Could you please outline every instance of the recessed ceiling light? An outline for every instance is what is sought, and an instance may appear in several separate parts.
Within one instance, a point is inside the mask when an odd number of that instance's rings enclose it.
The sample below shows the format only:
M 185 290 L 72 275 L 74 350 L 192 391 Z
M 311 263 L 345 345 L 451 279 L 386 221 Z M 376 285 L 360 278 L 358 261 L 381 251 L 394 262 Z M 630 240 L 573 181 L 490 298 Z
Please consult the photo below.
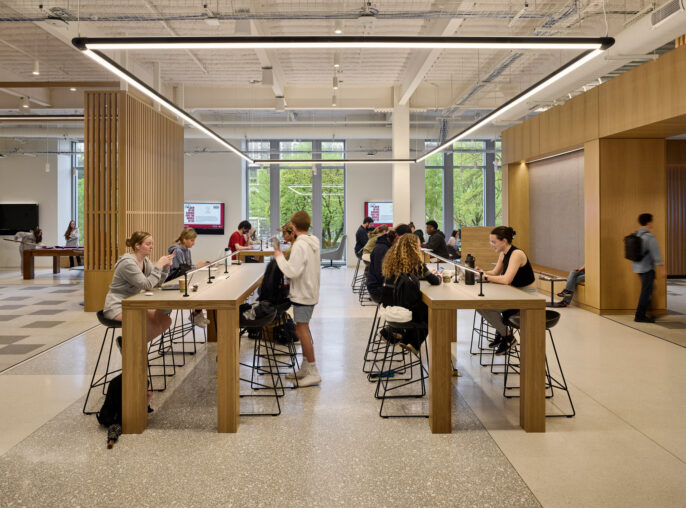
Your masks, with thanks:
M 21 107 L 24 109 L 29 109 L 30 107 L 29 97 L 27 96 L 23 96 L 25 97 L 21 97 Z
M 332 105 L 333 107 L 337 106 L 337 96 L 334 94 L 332 97 Z
M 74 87 L 70 87 L 70 89 L 69 89 L 71 92 L 75 92 L 77 89 Z
M 337 76 L 334 76 L 333 79 L 333 89 L 336 90 L 339 88 L 339 80 Z
M 340 67 L 340 55 L 337 51 L 335 54 L 334 52 L 334 60 L 333 65 L 335 69 L 339 69 Z
M 342 34 L 343 32 L 343 24 L 342 20 L 336 20 L 334 26 L 334 33 L 338 35 Z
M 37 76 L 40 75 L 40 65 L 38 60 L 35 60 L 34 63 L 32 74 Z

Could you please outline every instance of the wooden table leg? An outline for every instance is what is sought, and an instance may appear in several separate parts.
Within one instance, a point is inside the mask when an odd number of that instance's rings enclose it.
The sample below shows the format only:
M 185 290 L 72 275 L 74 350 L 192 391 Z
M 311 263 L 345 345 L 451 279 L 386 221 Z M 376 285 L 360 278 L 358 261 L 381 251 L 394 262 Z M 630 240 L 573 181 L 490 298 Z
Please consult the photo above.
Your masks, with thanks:
M 207 309 L 207 318 L 209 322 L 207 329 L 207 342 L 217 342 L 217 314 L 216 310 L 211 309 Z
M 534 310 L 521 310 L 520 371 L 520 425 L 526 432 L 545 432 L 545 309 L 536 309 Z
M 122 430 L 124 434 L 142 433 L 147 425 L 147 343 L 146 339 L 147 317 L 147 311 L 137 309 L 123 310 L 122 330 Z
M 239 375 L 239 310 L 235 309 L 222 309 L 216 311 L 218 339 L 217 349 L 218 353 L 217 364 L 218 401 L 218 433 L 233 433 L 237 432 L 239 425 L 240 404 Z
M 26 280 L 34 279 L 35 275 L 34 268 L 34 257 L 29 249 L 24 250 L 22 255 L 23 257 L 23 279 Z
M 455 310 L 437 310 L 429 308 L 429 335 L 428 339 L 429 353 L 429 423 L 432 433 L 451 433 L 452 428 L 451 421 L 451 396 L 452 386 L 451 381 L 452 377 L 451 358 L 451 340 L 456 331 L 457 315 Z
M 53 256 L 53 274 L 57 274 L 60 273 L 60 256 Z

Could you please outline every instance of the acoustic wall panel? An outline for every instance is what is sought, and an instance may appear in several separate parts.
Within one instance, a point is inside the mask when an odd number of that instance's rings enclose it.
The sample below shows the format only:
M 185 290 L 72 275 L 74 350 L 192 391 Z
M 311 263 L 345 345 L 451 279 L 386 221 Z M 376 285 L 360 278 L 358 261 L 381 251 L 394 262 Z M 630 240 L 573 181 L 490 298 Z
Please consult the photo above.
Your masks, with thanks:
M 533 262 L 540 266 L 567 271 L 584 264 L 584 155 L 582 150 L 571 154 L 560 156 L 529 164 L 530 228 L 530 257 Z

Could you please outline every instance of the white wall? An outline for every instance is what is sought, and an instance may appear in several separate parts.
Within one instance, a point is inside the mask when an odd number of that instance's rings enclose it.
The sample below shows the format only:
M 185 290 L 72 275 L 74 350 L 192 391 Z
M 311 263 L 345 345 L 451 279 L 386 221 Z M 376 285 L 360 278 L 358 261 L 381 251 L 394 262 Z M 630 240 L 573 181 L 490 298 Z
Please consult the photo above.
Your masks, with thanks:
M 193 262 L 216 259 L 223 254 L 223 249 L 228 246 L 229 237 L 235 230 L 239 222 L 244 219 L 243 214 L 244 207 L 243 198 L 245 182 L 240 159 L 232 153 L 209 153 L 186 155 L 184 159 L 184 199 L 188 202 L 196 201 L 217 202 L 225 202 L 225 235 L 199 235 L 195 246 L 192 251 Z M 200 140 L 186 140 L 185 145 L 186 152 L 203 149 L 212 150 L 220 149 L 217 143 L 207 142 Z M 239 147 L 241 142 L 237 140 L 229 141 Z
M 71 199 L 70 167 L 71 163 L 69 156 L 45 155 L 39 154 L 34 157 L 22 155 L 10 155 L 15 148 L 23 152 L 55 152 L 58 148 L 58 139 L 32 139 L 28 140 L 0 139 L 0 152 L 7 155 L 0 159 L 0 203 L 37 203 L 39 207 L 39 225 L 43 231 L 43 243 L 47 245 L 64 245 L 64 235 L 70 219 Z M 12 268 L 21 266 L 17 244 L 0 241 L 0 268 Z M 35 267 L 52 267 L 52 258 L 40 257 L 35 260 Z M 50 163 L 50 172 L 45 172 L 46 162 Z

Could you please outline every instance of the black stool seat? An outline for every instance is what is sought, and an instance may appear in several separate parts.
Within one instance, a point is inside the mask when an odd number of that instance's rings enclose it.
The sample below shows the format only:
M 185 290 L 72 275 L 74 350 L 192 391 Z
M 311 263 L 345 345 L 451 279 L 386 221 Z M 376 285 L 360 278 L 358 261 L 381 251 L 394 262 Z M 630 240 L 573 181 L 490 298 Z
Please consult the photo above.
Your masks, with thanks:
M 553 328 L 559 322 L 561 315 L 558 311 L 546 310 L 546 329 Z M 511 316 L 508 319 L 510 326 L 520 330 L 521 318 L 519 313 Z
M 277 314 L 276 309 L 268 314 L 262 317 L 252 320 L 244 319 L 241 315 L 240 322 L 240 327 L 245 328 L 262 328 L 270 324 L 275 318 Z
M 121 321 L 109 319 L 104 316 L 103 310 L 97 311 L 97 318 L 100 323 L 105 326 L 111 328 L 120 328 L 123 326 Z
M 428 324 L 426 323 L 410 321 L 404 322 L 396 322 L 386 321 L 387 326 L 394 328 L 403 329 L 428 329 Z

